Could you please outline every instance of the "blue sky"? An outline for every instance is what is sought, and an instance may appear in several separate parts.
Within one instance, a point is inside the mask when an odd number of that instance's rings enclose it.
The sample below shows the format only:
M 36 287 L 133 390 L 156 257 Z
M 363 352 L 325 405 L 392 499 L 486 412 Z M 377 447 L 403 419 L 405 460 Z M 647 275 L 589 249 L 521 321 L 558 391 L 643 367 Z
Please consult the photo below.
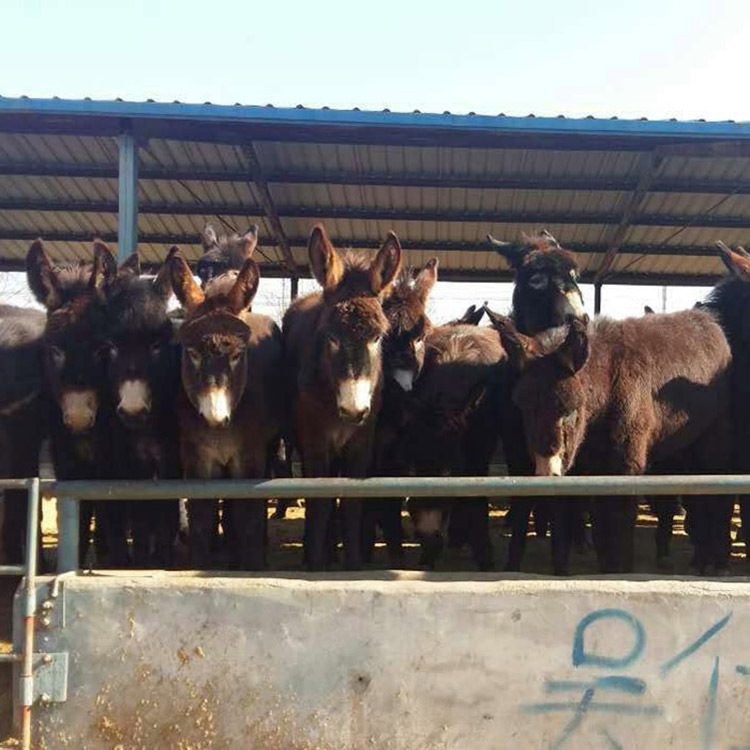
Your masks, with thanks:
M 750 120 L 750 53 L 746 39 L 750 28 L 750 0 L 630 0 L 626 2 L 466 0 L 450 3 L 382 0 L 377 3 L 337 2 L 242 2 L 238 0 L 131 0 L 127 2 L 64 0 L 1 0 L 0 96 L 44 96 L 173 100 L 202 102 L 353 107 L 381 109 L 551 115 L 690 118 Z M 440 321 L 458 314 L 472 301 L 509 296 L 508 286 L 455 284 L 439 293 Z M 661 310 L 660 289 L 608 287 L 603 298 L 603 311 L 613 315 L 640 314 L 644 303 Z M 704 296 L 704 290 L 674 289 L 669 291 L 668 308 L 688 306 Z M 25 297 L 22 279 L 5 278 L 4 285 Z
M 349 107 L 550 114 L 723 119 L 750 119 L 748 31 L 750 27 L 749 0 L 631 0 L 627 2 L 466 0 L 459 2 L 276 2 L 137 0 L 126 2 L 63 0 L 3 0 L 0 16 L 4 32 L 0 49 L 0 95 L 17 95 L 140 99 L 322 105 Z

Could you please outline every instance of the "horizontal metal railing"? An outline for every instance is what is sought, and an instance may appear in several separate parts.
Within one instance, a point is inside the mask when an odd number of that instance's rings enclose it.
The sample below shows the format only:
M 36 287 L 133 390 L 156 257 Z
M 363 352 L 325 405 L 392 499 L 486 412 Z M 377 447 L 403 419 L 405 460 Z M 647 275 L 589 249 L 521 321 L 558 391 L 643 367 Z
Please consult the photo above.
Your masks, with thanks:
M 362 479 L 327 478 L 254 480 L 118 480 L 42 481 L 43 495 L 86 500 L 154 500 L 184 497 L 199 499 L 213 498 L 240 499 L 278 498 L 282 499 L 334 497 L 347 498 L 387 497 L 476 497 L 481 496 L 504 497 L 607 496 L 737 494 L 750 494 L 750 475 L 666 475 L 660 476 L 476 477 L 377 477 Z

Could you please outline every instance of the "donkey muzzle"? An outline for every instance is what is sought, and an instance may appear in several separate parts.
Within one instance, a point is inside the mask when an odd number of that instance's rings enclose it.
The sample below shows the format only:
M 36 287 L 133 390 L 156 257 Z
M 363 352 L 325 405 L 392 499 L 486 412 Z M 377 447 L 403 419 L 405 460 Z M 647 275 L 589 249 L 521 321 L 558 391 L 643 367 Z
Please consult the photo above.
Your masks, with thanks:
M 81 433 L 90 430 L 95 424 L 98 406 L 97 393 L 92 389 L 74 389 L 63 392 L 60 401 L 63 424 L 74 433 Z

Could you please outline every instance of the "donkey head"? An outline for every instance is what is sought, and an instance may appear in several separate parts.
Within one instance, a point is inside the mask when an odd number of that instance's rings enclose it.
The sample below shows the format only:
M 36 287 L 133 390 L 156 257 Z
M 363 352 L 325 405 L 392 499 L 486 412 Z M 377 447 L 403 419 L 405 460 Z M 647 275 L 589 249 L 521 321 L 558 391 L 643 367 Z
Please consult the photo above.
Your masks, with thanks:
M 388 331 L 388 321 L 383 311 L 382 301 L 401 268 L 401 246 L 395 234 L 391 231 L 374 259 L 351 252 L 341 254 L 334 247 L 320 223 L 313 228 L 309 241 L 308 254 L 312 273 L 323 288 L 324 309 L 318 324 L 317 338 L 318 356 L 318 374 L 334 395 L 336 407 L 340 419 L 353 424 L 363 424 L 373 410 L 374 399 L 380 388 L 382 371 L 381 342 Z
M 563 249 L 551 234 L 545 230 L 539 236 L 525 237 L 518 243 L 501 242 L 488 235 L 488 240 L 496 251 L 509 263 L 515 274 L 515 286 L 513 296 L 513 316 L 520 331 L 527 335 L 534 335 L 546 329 L 564 324 L 571 317 L 585 322 L 589 319 L 584 310 L 582 294 L 578 286 L 579 272 L 577 263 L 573 254 Z
M 137 254 L 133 255 L 120 266 L 115 277 L 108 286 L 104 351 L 107 361 L 107 379 L 116 404 L 117 415 L 127 427 L 137 427 L 149 419 L 159 401 L 163 402 L 169 395 L 172 358 L 171 344 L 173 323 L 167 314 L 167 305 L 172 293 L 171 278 L 165 263 L 156 278 L 140 277 L 140 266 Z
M 438 272 L 438 258 L 432 258 L 412 281 L 410 272 L 402 271 L 391 292 L 383 304 L 383 309 L 389 324 L 389 330 L 383 341 L 383 362 L 386 377 L 392 379 L 405 391 L 411 391 L 414 383 L 423 366 L 425 353 L 425 337 L 431 326 L 425 310 L 429 295 L 437 280 Z
M 523 413 L 524 429 L 528 449 L 535 460 L 537 476 L 560 476 L 566 474 L 574 460 L 585 434 L 585 419 L 586 392 L 579 373 L 588 360 L 589 352 L 587 326 L 580 320 L 572 319 L 565 325 L 548 330 L 532 338 L 519 333 L 510 319 L 488 310 L 491 323 L 499 333 L 511 363 L 521 374 L 513 393 L 513 400 Z
M 197 263 L 196 272 L 204 288 L 210 280 L 219 276 L 230 270 L 240 270 L 247 259 L 252 257 L 258 242 L 258 225 L 253 223 L 243 235 L 236 232 L 228 235 L 218 235 L 211 224 L 206 224 L 202 234 L 202 242 L 204 253 Z
M 104 327 L 104 290 L 109 280 L 116 271 L 116 262 L 108 247 L 102 241 L 94 240 L 94 264 L 63 265 L 52 264 L 40 239 L 30 246 L 26 261 L 29 286 L 36 297 L 49 311 L 44 336 L 44 358 L 45 374 L 49 390 L 59 407 L 64 425 L 74 433 L 86 432 L 95 424 L 104 377 L 104 368 L 98 347 Z
M 197 284 L 186 262 L 173 247 L 167 262 L 169 267 L 176 296 L 186 310 L 187 316 L 178 334 L 184 351 L 182 361 L 182 381 L 185 392 L 193 406 L 211 427 L 225 427 L 230 424 L 233 414 L 245 391 L 248 373 L 247 347 L 251 334 L 250 326 L 241 318 L 249 310 L 258 288 L 260 274 L 256 262 L 248 258 L 239 272 L 230 271 L 213 280 L 205 292 Z

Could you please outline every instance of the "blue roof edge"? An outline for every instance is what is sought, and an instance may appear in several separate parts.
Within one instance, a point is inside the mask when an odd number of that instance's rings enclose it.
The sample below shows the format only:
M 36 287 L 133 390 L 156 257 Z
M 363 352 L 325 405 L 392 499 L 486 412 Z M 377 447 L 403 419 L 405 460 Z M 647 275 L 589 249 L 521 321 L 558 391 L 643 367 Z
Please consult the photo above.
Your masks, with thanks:
M 450 129 L 504 133 L 564 135 L 583 134 L 597 136 L 678 137 L 703 139 L 750 140 L 750 122 L 712 121 L 643 120 L 551 117 L 434 113 L 320 109 L 298 107 L 292 108 L 250 105 L 193 104 L 177 102 L 134 102 L 115 100 L 73 100 L 53 98 L 0 97 L 0 115 L 90 116 L 148 120 L 155 119 L 234 124 L 299 125 L 342 127 L 365 127 L 404 128 L 417 130 Z

